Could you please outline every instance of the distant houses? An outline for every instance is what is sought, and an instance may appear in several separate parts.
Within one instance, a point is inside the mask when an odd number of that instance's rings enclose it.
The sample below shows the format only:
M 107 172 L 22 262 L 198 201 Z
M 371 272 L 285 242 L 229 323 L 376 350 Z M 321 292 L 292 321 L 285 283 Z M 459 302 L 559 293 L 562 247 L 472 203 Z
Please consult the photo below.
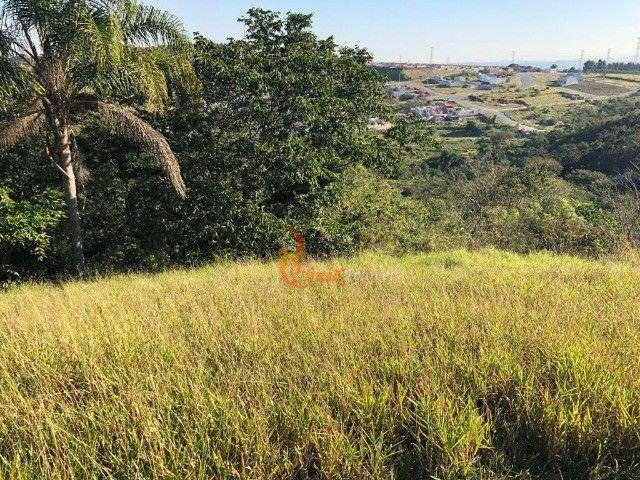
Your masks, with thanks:
M 423 83 L 434 85 L 438 85 L 446 80 L 443 77 L 439 76 L 432 76 L 425 79 Z
M 456 75 L 449 78 L 444 78 L 440 76 L 431 76 L 424 80 L 423 83 L 445 88 L 448 87 L 469 87 L 481 90 L 491 90 L 498 86 L 503 84 L 507 81 L 507 77 L 487 71 L 477 73 L 477 81 L 470 81 L 465 75 Z
M 499 76 L 481 72 L 480 71 L 477 75 L 481 83 L 496 86 L 505 83 L 507 79 L 504 77 Z
M 387 94 L 391 97 L 393 97 L 398 98 L 407 93 L 405 89 L 403 87 L 391 84 L 386 84 L 385 87 Z
M 461 75 L 457 75 L 450 78 L 444 78 L 440 76 L 435 76 L 429 77 L 423 81 L 423 83 L 436 86 L 445 88 L 450 87 L 466 87 L 470 86 L 470 84 L 465 76 Z
M 393 98 L 399 99 L 400 101 L 404 101 L 416 99 L 427 99 L 431 96 L 428 91 L 424 89 L 411 86 L 402 86 L 391 84 L 386 84 L 385 89 L 388 95 Z
M 433 105 L 414 107 L 411 111 L 422 118 L 435 122 L 459 120 L 472 117 L 476 115 L 476 112 L 469 110 L 462 109 L 452 102 L 446 102 Z

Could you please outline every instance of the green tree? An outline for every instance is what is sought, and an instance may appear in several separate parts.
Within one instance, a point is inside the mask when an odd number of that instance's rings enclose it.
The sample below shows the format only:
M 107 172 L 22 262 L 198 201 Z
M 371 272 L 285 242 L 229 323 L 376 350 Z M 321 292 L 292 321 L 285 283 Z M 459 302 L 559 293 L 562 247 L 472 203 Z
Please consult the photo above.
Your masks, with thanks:
M 40 134 L 46 139 L 44 152 L 62 175 L 72 242 L 73 262 L 78 275 L 82 276 L 85 269 L 80 214 L 78 209 L 77 178 L 80 170 L 79 157 L 74 150 L 74 132 L 88 115 L 96 115 L 121 138 L 137 143 L 161 161 L 168 177 L 180 196 L 185 197 L 186 193 L 178 162 L 165 138 L 132 110 L 122 106 L 127 104 L 136 105 L 152 112 L 163 110 L 171 79 L 188 72 L 189 63 L 181 60 L 180 51 L 187 43 L 180 21 L 167 13 L 139 4 L 134 0 L 4 0 L 0 17 L 0 103 L 6 127 L 0 134 L 0 146 L 9 149 L 29 137 Z
M 37 268 L 38 264 L 42 264 L 46 256 L 51 240 L 51 231 L 57 224 L 62 214 L 60 206 L 61 200 L 55 192 L 47 191 L 29 200 L 17 201 L 11 198 L 9 190 L 0 187 L 0 288 L 12 281 L 20 279 L 24 272 L 33 273 Z
M 202 94 L 191 111 L 184 106 L 171 119 L 168 129 L 178 133 L 176 147 L 184 159 L 193 158 L 186 166 L 193 194 L 185 207 L 196 201 L 196 191 L 202 193 L 186 215 L 193 224 L 183 244 L 200 242 L 188 248 L 209 253 L 227 238 L 202 234 L 207 231 L 201 226 L 225 222 L 224 217 L 241 210 L 252 212 L 252 233 L 243 229 L 242 236 L 263 251 L 271 249 L 260 239 L 271 235 L 265 231 L 272 228 L 282 231 L 284 225 L 292 225 L 304 231 L 310 250 L 315 253 L 331 251 L 333 238 L 323 237 L 320 218 L 330 203 L 331 185 L 341 180 L 349 167 L 360 164 L 381 171 L 391 171 L 408 149 L 416 146 L 404 142 L 401 148 L 397 139 L 406 128 L 402 124 L 384 134 L 368 130 L 368 119 L 372 117 L 392 118 L 392 112 L 385 106 L 384 77 L 367 65 L 372 59 L 366 50 L 358 48 L 340 48 L 332 38 L 320 39 L 311 30 L 311 16 L 293 13 L 285 15 L 253 8 L 242 20 L 247 32 L 245 38 L 221 44 L 196 35 L 194 65 L 202 87 Z M 225 197 L 235 199 L 231 208 L 219 206 L 220 199 L 207 193 L 212 191 L 225 192 Z M 241 237 L 237 229 L 228 229 L 230 235 Z M 264 227 L 261 231 L 257 227 L 261 221 Z

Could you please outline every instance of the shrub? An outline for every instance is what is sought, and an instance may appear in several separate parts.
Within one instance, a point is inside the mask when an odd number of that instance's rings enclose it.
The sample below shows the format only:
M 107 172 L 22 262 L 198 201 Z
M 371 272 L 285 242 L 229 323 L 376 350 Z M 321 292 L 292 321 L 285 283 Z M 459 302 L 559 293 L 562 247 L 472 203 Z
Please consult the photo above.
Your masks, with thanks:
M 30 200 L 14 200 L 7 189 L 0 188 L 0 286 L 6 286 L 7 284 L 34 274 L 41 270 L 42 262 L 46 257 L 50 246 L 51 238 L 51 233 L 64 215 L 63 204 L 58 194 L 52 191 L 48 191 Z
M 409 251 L 426 251 L 432 248 L 429 227 L 432 223 L 429 210 L 417 201 L 404 197 L 398 189 L 388 180 L 380 177 L 363 167 L 354 167 L 342 181 L 334 185 L 328 195 L 330 202 L 317 208 L 319 214 L 312 226 L 316 233 L 310 232 L 312 249 L 325 254 L 344 253 L 352 254 L 364 249 L 382 250 L 397 253 Z

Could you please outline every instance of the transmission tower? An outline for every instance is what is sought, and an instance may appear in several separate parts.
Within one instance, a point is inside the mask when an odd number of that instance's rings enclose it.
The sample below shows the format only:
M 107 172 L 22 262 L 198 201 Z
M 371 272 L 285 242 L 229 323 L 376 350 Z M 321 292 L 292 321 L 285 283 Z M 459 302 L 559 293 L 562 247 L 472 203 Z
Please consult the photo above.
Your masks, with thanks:
M 638 41 L 637 46 L 635 60 L 636 62 L 640 62 L 640 37 L 638 37 Z
M 433 65 L 434 63 L 434 48 L 432 45 L 430 48 L 430 64 Z

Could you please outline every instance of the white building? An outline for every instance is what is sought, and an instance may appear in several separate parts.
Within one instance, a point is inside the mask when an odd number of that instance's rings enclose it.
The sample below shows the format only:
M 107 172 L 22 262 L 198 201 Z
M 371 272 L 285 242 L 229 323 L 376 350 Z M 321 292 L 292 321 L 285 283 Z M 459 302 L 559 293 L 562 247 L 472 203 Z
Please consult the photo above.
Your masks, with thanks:
M 582 74 L 578 72 L 570 73 L 566 75 L 559 78 L 558 81 L 558 85 L 564 87 L 574 85 L 580 83 L 583 79 Z
M 477 73 L 478 77 L 481 82 L 484 83 L 492 85 L 500 85 L 506 82 L 507 79 L 505 77 L 501 77 L 489 74 L 481 73 Z

